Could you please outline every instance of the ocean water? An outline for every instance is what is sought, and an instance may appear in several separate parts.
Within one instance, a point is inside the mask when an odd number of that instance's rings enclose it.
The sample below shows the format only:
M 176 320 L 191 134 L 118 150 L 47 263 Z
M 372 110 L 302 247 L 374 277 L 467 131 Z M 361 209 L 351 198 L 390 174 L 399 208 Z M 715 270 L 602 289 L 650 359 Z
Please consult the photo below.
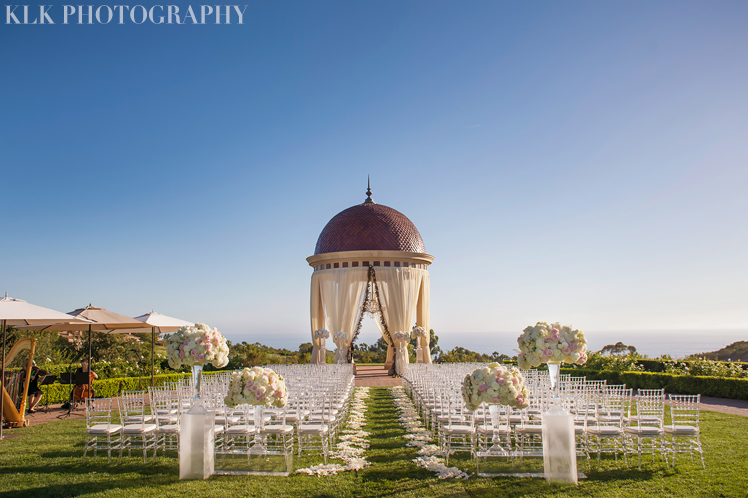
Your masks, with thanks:
M 748 339 L 748 329 L 742 330 L 664 331 L 627 331 L 605 332 L 585 331 L 589 350 L 596 351 L 609 344 L 613 344 L 619 341 L 636 347 L 639 353 L 653 358 L 667 353 L 676 359 L 692 354 L 716 351 L 734 342 Z M 479 333 L 469 332 L 437 332 L 440 347 L 445 351 L 458 346 L 481 353 L 490 354 L 495 351 L 512 356 L 516 355 L 518 332 Z M 268 346 L 296 350 L 301 343 L 312 341 L 309 333 L 302 332 L 297 333 L 255 334 L 226 334 L 227 338 L 234 342 L 246 341 L 250 343 L 258 342 Z M 358 342 L 373 343 L 377 340 L 378 332 L 363 330 Z M 334 344 L 328 339 L 327 348 L 334 349 Z

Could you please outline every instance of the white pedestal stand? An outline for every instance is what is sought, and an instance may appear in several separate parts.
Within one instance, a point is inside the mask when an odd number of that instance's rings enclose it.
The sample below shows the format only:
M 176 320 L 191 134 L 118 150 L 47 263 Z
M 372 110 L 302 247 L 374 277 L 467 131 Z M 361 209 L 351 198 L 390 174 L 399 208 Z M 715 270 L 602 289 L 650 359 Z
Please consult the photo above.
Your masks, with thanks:
M 560 401 L 556 397 L 554 406 L 542 414 L 542 434 L 545 478 L 549 482 L 560 482 L 577 484 L 578 478 L 576 456 L 575 434 L 574 430 L 573 417 L 560 406 Z
M 207 410 L 198 402 L 187 412 L 182 415 L 180 422 L 180 441 L 179 445 L 180 479 L 206 479 L 214 473 L 214 451 L 215 413 Z

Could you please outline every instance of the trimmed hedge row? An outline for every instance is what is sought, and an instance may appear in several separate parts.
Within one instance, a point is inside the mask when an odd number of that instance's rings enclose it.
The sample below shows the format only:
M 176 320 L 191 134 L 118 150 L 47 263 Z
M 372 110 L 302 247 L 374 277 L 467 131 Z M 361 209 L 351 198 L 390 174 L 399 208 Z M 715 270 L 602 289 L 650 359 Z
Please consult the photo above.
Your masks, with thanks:
M 122 391 L 136 391 L 147 390 L 150 385 L 150 377 L 126 377 L 124 378 L 118 378 L 94 380 L 92 385 L 97 398 L 102 398 L 115 397 L 120 395 Z M 70 393 L 74 386 L 56 383 L 39 386 L 48 398 L 48 403 L 53 404 L 64 403 L 69 399 Z M 154 376 L 154 381 L 156 386 L 161 386 L 168 382 L 174 382 L 192 375 L 185 373 L 176 373 L 172 374 L 163 374 Z
M 651 372 L 664 372 L 666 363 L 660 360 L 654 359 L 640 359 L 635 361 L 637 364 L 643 366 L 646 371 Z M 735 362 L 717 361 L 717 363 L 730 363 L 741 366 L 744 370 L 748 369 L 748 363 L 742 362 Z M 690 366 L 692 362 L 689 360 L 676 360 L 677 363 L 685 363 Z
M 680 375 L 652 372 L 632 372 L 598 371 L 580 368 L 574 369 L 562 369 L 563 373 L 575 376 L 583 376 L 591 380 L 607 380 L 609 384 L 626 384 L 628 388 L 645 389 L 659 389 L 664 388 L 666 392 L 676 394 L 700 394 L 704 396 L 748 400 L 748 378 L 730 378 Z

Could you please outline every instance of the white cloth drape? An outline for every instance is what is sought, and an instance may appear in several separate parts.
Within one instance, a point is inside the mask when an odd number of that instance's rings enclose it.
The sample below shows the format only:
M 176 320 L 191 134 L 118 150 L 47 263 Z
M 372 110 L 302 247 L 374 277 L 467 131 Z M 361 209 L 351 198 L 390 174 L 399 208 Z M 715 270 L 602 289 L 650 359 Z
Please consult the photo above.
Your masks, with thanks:
M 410 332 L 415 321 L 418 297 L 425 270 L 410 268 L 399 268 L 379 267 L 375 269 L 382 310 L 388 329 L 393 337 L 395 333 L 401 331 Z M 397 353 L 395 368 L 398 374 L 402 373 L 409 360 L 407 353 L 407 341 L 396 341 Z
M 336 363 L 346 363 L 348 350 L 352 340 L 359 317 L 364 294 L 368 280 L 368 268 L 345 268 L 343 269 L 332 269 L 315 272 L 319 279 L 321 301 L 327 327 L 334 339 L 337 331 L 343 331 L 348 339 L 335 341 L 338 348 L 336 355 Z
M 416 324 L 424 328 L 426 332 L 426 336 L 420 340 L 422 351 L 422 358 L 417 362 L 432 363 L 430 351 L 430 277 L 427 271 L 423 271 L 423 276 L 418 301 L 417 315 Z
M 311 323 L 313 348 L 310 363 L 314 364 L 325 363 L 325 339 L 318 339 L 314 337 L 313 333 L 317 330 L 325 327 L 324 311 L 322 307 L 319 276 L 319 272 L 315 272 L 312 276 L 311 291 Z

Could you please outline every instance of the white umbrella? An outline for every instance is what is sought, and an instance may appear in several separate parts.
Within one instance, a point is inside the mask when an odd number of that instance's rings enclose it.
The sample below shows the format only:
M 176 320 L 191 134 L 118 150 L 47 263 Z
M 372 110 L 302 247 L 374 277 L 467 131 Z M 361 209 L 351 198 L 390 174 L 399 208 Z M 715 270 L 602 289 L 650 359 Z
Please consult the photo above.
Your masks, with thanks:
M 9 298 L 6 292 L 5 297 L 0 298 L 0 321 L 2 321 L 2 364 L 0 378 L 4 383 L 5 370 L 6 329 L 8 325 L 15 326 L 26 326 L 35 324 L 55 322 L 64 322 L 86 324 L 89 320 L 74 317 L 70 315 L 27 303 L 28 302 L 19 299 Z M 0 418 L 3 410 L 4 396 L 0 396 Z M 2 439 L 2 425 L 0 422 L 0 439 Z
M 50 330 L 54 331 L 67 330 L 78 330 L 83 331 L 88 330 L 89 344 L 88 363 L 90 371 L 91 367 L 91 350 L 92 344 L 91 335 L 92 331 L 112 332 L 124 329 L 143 329 L 148 328 L 148 325 L 138 320 L 101 308 L 93 307 L 90 303 L 87 307 L 78 309 L 68 314 L 78 318 L 83 318 L 89 321 L 82 323 L 77 323 L 70 321 L 63 323 L 42 323 L 34 325 L 28 325 L 20 328 L 31 330 Z M 89 392 L 90 390 L 90 375 L 89 377 Z
M 194 323 L 160 314 L 153 311 L 134 318 L 151 326 L 152 332 L 152 368 L 151 375 L 152 387 L 155 383 L 154 374 L 155 367 L 154 352 L 155 339 L 157 328 L 159 334 L 176 332 L 180 327 L 194 325 Z M 128 329 L 116 330 L 117 333 L 138 333 L 138 330 Z

